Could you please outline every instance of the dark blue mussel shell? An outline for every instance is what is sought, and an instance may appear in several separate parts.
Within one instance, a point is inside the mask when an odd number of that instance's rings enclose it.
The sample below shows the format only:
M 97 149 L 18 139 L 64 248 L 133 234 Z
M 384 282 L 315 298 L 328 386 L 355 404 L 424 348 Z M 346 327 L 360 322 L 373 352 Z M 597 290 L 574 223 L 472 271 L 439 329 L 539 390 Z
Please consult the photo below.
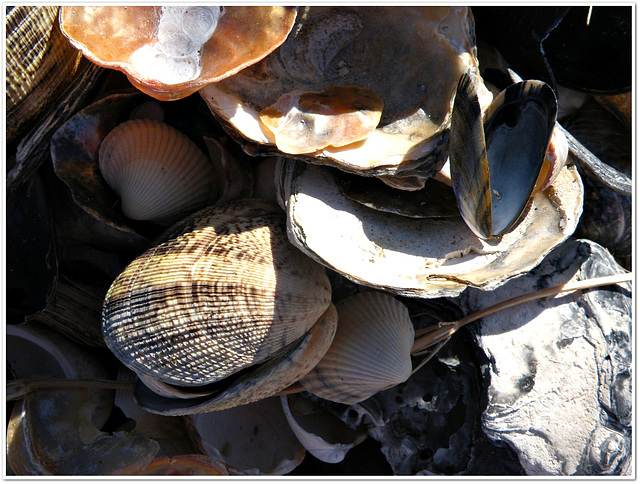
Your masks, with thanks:
M 488 108 L 484 121 L 473 80 L 465 73 L 459 81 L 453 106 L 449 149 L 452 183 L 459 210 L 467 225 L 477 236 L 487 239 L 498 237 L 512 230 L 523 218 L 543 163 L 557 116 L 557 100 L 551 87 L 542 81 L 530 80 L 513 84 L 499 94 Z

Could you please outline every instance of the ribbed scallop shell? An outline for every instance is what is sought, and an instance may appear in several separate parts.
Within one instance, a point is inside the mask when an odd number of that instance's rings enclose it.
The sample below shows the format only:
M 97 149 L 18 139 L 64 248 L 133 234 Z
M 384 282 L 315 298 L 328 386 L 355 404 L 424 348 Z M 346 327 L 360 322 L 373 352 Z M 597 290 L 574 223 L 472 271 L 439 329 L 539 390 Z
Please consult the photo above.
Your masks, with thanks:
M 409 377 L 412 369 L 410 354 L 414 339 L 414 329 L 406 307 L 390 295 L 376 292 L 365 292 L 356 294 L 336 304 L 338 312 L 338 326 L 335 338 L 326 354 L 314 369 L 300 380 L 300 384 L 308 391 L 322 398 L 340 403 L 351 404 L 359 402 L 384 389 L 401 383 Z
M 165 233 L 159 244 L 134 260 L 114 282 L 107 294 L 103 308 L 103 332 L 106 344 L 123 363 L 135 372 L 172 384 L 194 387 L 217 381 L 242 369 L 263 362 L 303 337 L 330 305 L 331 289 L 324 268 L 293 247 L 288 240 L 284 214 L 277 206 L 257 200 L 243 199 L 204 209 L 187 218 Z
M 190 211 L 202 207 L 216 199 L 218 191 L 213 168 L 211 163 L 201 150 L 183 133 L 165 123 L 148 119 L 135 119 L 120 124 L 107 135 L 101 144 L 98 155 L 100 171 L 111 188 L 121 197 L 123 214 L 132 219 L 162 223 L 174 222 Z

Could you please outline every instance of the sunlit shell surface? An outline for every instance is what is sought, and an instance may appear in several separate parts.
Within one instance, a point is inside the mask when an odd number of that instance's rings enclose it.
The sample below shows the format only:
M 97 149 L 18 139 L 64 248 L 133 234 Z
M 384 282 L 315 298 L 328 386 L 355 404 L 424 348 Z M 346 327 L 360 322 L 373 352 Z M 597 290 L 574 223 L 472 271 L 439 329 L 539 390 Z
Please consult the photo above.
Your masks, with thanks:
M 547 190 L 536 193 L 523 221 L 511 232 L 496 240 L 486 241 L 474 235 L 459 216 L 436 219 L 416 219 L 371 209 L 342 195 L 331 169 L 283 158 L 275 171 L 279 202 L 286 209 L 289 221 L 289 237 L 294 245 L 312 257 L 357 283 L 404 295 L 418 297 L 454 297 L 469 286 L 490 290 L 536 266 L 550 250 L 574 233 L 582 209 L 583 185 L 575 168 L 565 167 Z
M 160 243 L 133 261 L 113 283 L 106 297 L 103 309 L 103 332 L 107 345 L 121 361 L 135 372 L 168 383 L 186 387 L 195 387 L 220 380 L 243 368 L 263 362 L 303 337 L 329 306 L 331 290 L 324 268 L 291 246 L 287 239 L 284 216 L 278 207 L 261 201 L 246 199 L 202 210 L 184 220 L 165 233 Z
M 471 30 L 470 13 L 467 7 L 366 7 L 344 6 L 338 9 L 331 7 L 311 7 L 300 11 L 292 32 L 279 49 L 261 61 L 231 77 L 205 87 L 200 92 L 214 114 L 230 125 L 230 132 L 252 145 L 251 152 L 273 152 L 277 139 L 260 120 L 260 112 L 272 105 L 284 94 L 296 91 L 321 92 L 328 88 L 354 86 L 374 92 L 381 98 L 384 107 L 378 127 L 365 139 L 340 147 L 318 147 L 314 153 L 300 156 L 309 161 L 335 165 L 345 170 L 373 174 L 391 174 L 424 164 L 437 148 L 446 145 L 446 129 L 449 125 L 451 102 L 459 76 L 468 70 L 477 73 L 477 63 Z M 487 89 L 485 99 L 488 105 L 491 96 Z
M 6 136 L 9 141 L 23 133 L 46 110 L 69 83 L 77 69 L 81 56 L 77 49 L 70 45 L 62 34 L 56 21 L 59 7 L 50 5 L 38 6 L 20 5 L 6 8 L 6 103 L 7 117 Z
M 300 384 L 308 391 L 325 399 L 346 404 L 357 403 L 382 390 L 406 381 L 411 373 L 411 350 L 414 340 L 414 328 L 406 307 L 390 295 L 376 292 L 364 292 L 352 296 L 337 303 L 336 308 L 338 312 L 338 327 L 335 338 L 326 354 L 314 369 L 300 380 Z
M 83 54 L 98 65 L 123 71 L 134 86 L 151 96 L 161 100 L 172 100 L 186 97 L 208 83 L 217 81 L 233 74 L 265 57 L 282 43 L 291 29 L 296 16 L 296 8 L 275 6 L 168 6 L 164 7 L 140 6 L 64 6 L 60 12 L 61 30 Z
M 146 220 L 154 222 L 176 221 L 179 217 L 216 200 L 218 195 L 218 186 L 215 179 L 213 166 L 206 156 L 187 136 L 165 123 L 148 119 L 139 119 L 125 122 L 119 125 L 108 134 L 101 144 L 98 155 L 98 160 L 101 173 L 109 185 L 121 197 L 123 214 L 135 220 Z

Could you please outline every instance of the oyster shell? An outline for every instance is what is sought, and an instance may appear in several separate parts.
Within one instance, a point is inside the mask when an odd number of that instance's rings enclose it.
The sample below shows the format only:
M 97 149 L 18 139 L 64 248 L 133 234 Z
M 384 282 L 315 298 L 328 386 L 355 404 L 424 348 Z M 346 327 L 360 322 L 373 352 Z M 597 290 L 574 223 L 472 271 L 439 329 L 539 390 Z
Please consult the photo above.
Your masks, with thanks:
M 449 124 L 451 102 L 458 78 L 465 71 L 477 72 L 471 15 L 467 7 L 342 7 L 308 7 L 299 15 L 292 33 L 276 52 L 231 77 L 204 87 L 200 92 L 214 114 L 227 123 L 228 131 L 246 145 L 246 151 L 253 153 L 273 153 L 276 147 L 276 139 L 260 120 L 260 112 L 274 104 L 283 93 L 301 92 L 321 92 L 329 88 L 354 86 L 374 92 L 380 97 L 384 106 L 379 125 L 368 138 L 340 147 L 318 147 L 314 153 L 297 155 L 310 162 L 335 165 L 344 170 L 372 175 L 394 174 L 428 164 L 435 172 L 444 161 L 439 155 L 446 145 L 446 129 Z M 485 88 L 483 100 L 488 104 L 492 95 Z
M 498 240 L 486 241 L 475 236 L 460 217 L 433 219 L 413 219 L 368 208 L 343 196 L 331 168 L 311 165 L 291 159 L 280 158 L 276 171 L 276 181 L 279 204 L 287 211 L 289 236 L 293 244 L 311 257 L 355 282 L 401 295 L 420 297 L 454 297 L 470 285 L 490 290 L 537 265 L 550 250 L 573 233 L 582 210 L 583 187 L 575 167 L 565 167 L 547 190 L 535 193 L 524 220 L 515 229 Z
M 135 87 L 158 100 L 174 100 L 186 97 L 210 82 L 218 81 L 265 57 L 283 42 L 292 28 L 296 15 L 296 8 L 275 6 L 231 6 L 227 7 L 189 6 L 152 7 L 148 6 L 62 6 L 60 12 L 60 27 L 63 33 L 85 56 L 98 65 L 123 71 Z
M 167 398 L 197 399 L 179 404 L 192 407 L 190 411 L 211 411 L 211 407 L 247 403 L 273 394 L 295 382 L 322 357 L 335 333 L 335 310 L 330 311 L 331 288 L 324 269 L 291 246 L 287 240 L 284 216 L 277 206 L 259 200 L 244 199 L 201 210 L 175 225 L 162 236 L 157 245 L 133 261 L 113 283 L 105 299 L 103 310 L 103 332 L 107 346 L 128 367 L 138 374 L 147 385 Z M 226 380 L 233 383 L 231 394 L 221 393 L 219 387 L 206 388 L 206 385 Z M 170 412 L 170 402 L 148 410 Z M 251 378 L 251 370 L 265 373 L 258 382 Z

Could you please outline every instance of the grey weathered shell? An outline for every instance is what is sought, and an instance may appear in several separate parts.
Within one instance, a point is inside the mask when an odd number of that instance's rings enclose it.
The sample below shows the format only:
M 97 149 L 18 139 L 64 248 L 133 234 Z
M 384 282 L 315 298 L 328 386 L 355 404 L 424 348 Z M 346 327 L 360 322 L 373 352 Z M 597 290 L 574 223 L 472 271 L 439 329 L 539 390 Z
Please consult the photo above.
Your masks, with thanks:
M 263 362 L 303 338 L 330 305 L 331 290 L 324 268 L 301 253 L 288 242 L 284 215 L 278 207 L 259 200 L 245 199 L 201 210 L 169 229 L 156 246 L 134 260 L 114 282 L 107 294 L 103 309 L 103 332 L 107 345 L 124 364 L 137 373 L 166 383 L 189 387 L 200 386 L 220 380 L 242 369 Z

